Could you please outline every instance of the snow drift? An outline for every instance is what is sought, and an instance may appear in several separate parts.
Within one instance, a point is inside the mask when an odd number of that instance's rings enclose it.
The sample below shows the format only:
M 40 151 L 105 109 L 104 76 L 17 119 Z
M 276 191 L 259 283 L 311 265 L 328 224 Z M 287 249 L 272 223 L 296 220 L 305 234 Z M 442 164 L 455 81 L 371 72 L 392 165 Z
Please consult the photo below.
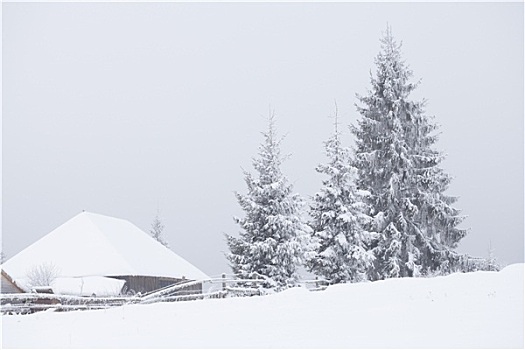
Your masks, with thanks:
M 3 334 L 2 347 L 7 348 L 415 348 L 524 348 L 524 342 L 524 264 L 515 264 L 497 272 L 478 272 L 431 278 L 407 278 L 355 284 L 335 285 L 322 292 L 310 292 L 302 288 L 293 288 L 277 294 L 262 297 L 238 298 L 143 305 L 130 305 L 105 310 L 58 313 L 44 312 L 21 316 L 3 316 Z

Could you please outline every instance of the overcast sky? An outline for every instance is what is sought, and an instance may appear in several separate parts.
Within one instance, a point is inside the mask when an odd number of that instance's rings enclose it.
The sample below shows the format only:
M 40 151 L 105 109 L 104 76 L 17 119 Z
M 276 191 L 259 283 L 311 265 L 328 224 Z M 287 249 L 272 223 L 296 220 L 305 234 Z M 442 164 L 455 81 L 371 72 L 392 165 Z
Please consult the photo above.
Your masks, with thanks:
M 320 188 L 322 179 L 313 169 L 324 160 L 323 141 L 330 137 L 335 99 L 344 125 L 356 122 L 355 93 L 366 94 L 380 44 L 379 39 L 388 22 L 396 39 L 403 41 L 403 55 L 421 84 L 412 97 L 428 99 L 427 112 L 436 116 L 442 135 L 437 147 L 448 155 L 442 166 L 455 178 L 447 194 L 461 196 L 456 205 L 468 218 L 461 227 L 472 228 L 458 250 L 476 256 L 487 256 L 489 242 L 502 263 L 522 262 L 524 242 L 523 171 L 524 70 L 523 3 L 266 3 L 91 3 L 3 3 L 3 27 L 2 230 L 4 251 L 9 258 L 83 210 L 123 218 L 148 231 L 159 205 L 167 239 L 173 250 L 212 276 L 230 271 L 222 252 L 227 250 L 223 234 L 236 234 L 240 231 L 231 217 L 243 215 L 233 191 L 246 192 L 242 168 L 252 171 L 251 158 L 256 155 L 270 104 L 276 112 L 278 133 L 287 135 L 281 150 L 292 155 L 282 167 L 297 192 L 308 199 Z M 352 145 L 352 137 L 346 132 L 345 144 Z

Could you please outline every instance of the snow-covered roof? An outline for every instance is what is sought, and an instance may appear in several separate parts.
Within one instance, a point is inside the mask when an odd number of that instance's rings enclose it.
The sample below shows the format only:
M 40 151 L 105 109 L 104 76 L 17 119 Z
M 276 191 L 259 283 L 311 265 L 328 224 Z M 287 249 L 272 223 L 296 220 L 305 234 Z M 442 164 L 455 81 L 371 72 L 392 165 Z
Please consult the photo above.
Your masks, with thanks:
M 209 278 L 205 273 L 160 243 L 133 224 L 126 220 L 106 216 L 87 212 L 82 212 L 69 220 L 4 263 L 3 268 L 11 275 L 14 280 L 26 278 L 29 270 L 41 264 L 52 264 L 57 270 L 58 277 L 115 276 L 150 276 L 180 278 L 184 276 L 188 279 L 199 280 Z
M 95 276 L 85 277 L 72 278 L 62 277 L 58 278 L 52 282 L 52 287 L 55 294 L 86 296 L 91 296 L 94 294 L 99 297 L 103 297 L 119 295 L 125 283 L 124 280 L 112 278 Z

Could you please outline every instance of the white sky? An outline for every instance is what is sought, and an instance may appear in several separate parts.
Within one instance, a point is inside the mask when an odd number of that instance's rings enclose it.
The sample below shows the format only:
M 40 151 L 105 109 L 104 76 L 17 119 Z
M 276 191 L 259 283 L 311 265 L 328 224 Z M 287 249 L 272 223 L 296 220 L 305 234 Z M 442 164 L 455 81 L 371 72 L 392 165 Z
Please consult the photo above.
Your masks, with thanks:
M 276 111 L 279 134 L 287 134 L 282 152 L 293 154 L 283 167 L 296 191 L 307 198 L 320 188 L 322 179 L 313 168 L 325 160 L 322 143 L 332 132 L 331 118 L 335 98 L 345 125 L 357 120 L 355 93 L 365 94 L 369 85 L 369 70 L 375 71 L 373 60 L 379 49 L 379 38 L 388 21 L 397 40 L 402 40 L 405 59 L 422 82 L 414 97 L 428 99 L 427 112 L 435 116 L 442 133 L 438 148 L 449 154 L 442 167 L 455 177 L 448 194 L 461 196 L 457 206 L 469 217 L 462 226 L 472 228 L 458 250 L 485 257 L 490 241 L 500 261 L 508 263 L 523 261 L 523 194 L 524 44 L 522 3 L 179 3 L 20 3 L 3 3 L 3 18 L 2 239 L 8 258 L 83 210 L 123 218 L 148 231 L 159 204 L 167 239 L 174 250 L 211 276 L 230 271 L 223 253 L 227 249 L 223 233 L 235 234 L 239 231 L 231 216 L 243 215 L 232 192 L 246 193 L 241 167 L 252 172 L 251 157 L 255 156 L 270 104 Z

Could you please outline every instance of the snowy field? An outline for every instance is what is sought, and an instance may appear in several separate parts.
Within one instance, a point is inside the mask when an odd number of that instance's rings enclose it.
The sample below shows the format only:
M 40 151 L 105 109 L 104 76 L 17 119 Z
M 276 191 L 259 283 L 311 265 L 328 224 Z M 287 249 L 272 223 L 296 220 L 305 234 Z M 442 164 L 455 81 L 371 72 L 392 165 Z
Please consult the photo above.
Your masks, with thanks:
M 301 288 L 294 288 L 271 296 L 125 306 L 106 310 L 59 313 L 45 312 L 22 316 L 2 316 L 2 348 L 524 348 L 524 264 L 516 264 L 507 267 L 500 272 L 479 272 L 434 278 L 396 279 L 367 283 L 331 286 L 324 292 L 310 292 Z

